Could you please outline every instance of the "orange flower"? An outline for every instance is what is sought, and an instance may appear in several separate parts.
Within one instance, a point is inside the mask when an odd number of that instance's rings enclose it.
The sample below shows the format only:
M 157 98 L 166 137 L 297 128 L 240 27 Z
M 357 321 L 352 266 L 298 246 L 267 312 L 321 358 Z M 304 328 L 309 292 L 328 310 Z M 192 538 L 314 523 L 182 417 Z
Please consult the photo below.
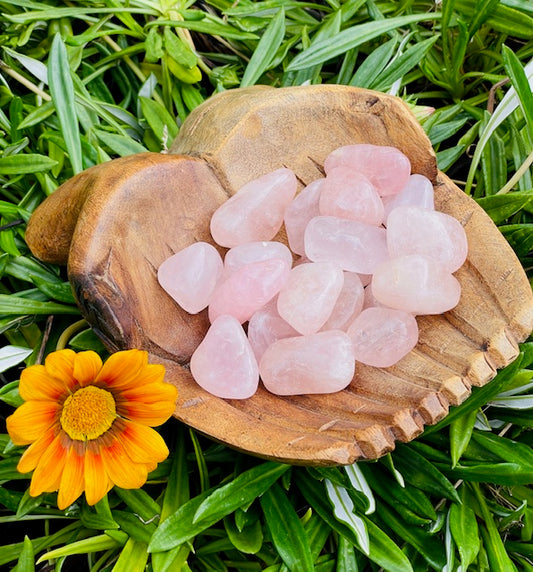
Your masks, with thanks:
M 20 459 L 17 469 L 24 474 L 34 470 L 29 491 L 33 497 L 42 493 L 58 491 L 58 508 L 64 509 L 74 502 L 85 490 L 87 504 L 94 505 L 115 485 L 128 489 L 141 487 L 145 483 L 148 473 L 169 455 L 168 449 L 163 439 L 152 427 L 162 425 L 174 412 L 177 391 L 174 386 L 163 381 L 165 371 L 163 365 L 149 365 L 147 352 L 134 349 L 115 353 L 103 364 L 97 353 L 89 351 L 79 353 L 66 349 L 48 354 L 44 365 L 33 365 L 22 372 L 19 388 L 20 395 L 25 401 L 7 420 L 7 428 L 12 441 L 17 445 L 30 445 Z

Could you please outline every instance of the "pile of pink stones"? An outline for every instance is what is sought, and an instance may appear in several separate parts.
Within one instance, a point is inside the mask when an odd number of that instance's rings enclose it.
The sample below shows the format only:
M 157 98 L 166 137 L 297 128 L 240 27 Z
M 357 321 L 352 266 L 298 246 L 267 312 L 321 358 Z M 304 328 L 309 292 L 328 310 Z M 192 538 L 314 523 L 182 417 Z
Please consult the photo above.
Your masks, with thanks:
M 210 228 L 215 243 L 229 249 L 223 260 L 215 246 L 200 241 L 169 257 L 158 270 L 160 284 L 187 313 L 195 314 L 207 308 L 211 327 L 191 357 L 190 370 L 198 385 L 218 397 L 233 399 L 249 398 L 256 392 L 260 379 L 270 392 L 280 395 L 330 393 L 344 389 L 353 379 L 356 361 L 375 367 L 390 367 L 412 350 L 419 339 L 415 315 L 440 314 L 453 308 L 460 299 L 460 284 L 453 275 L 467 258 L 467 241 L 463 227 L 455 218 L 434 210 L 433 185 L 422 175 L 412 174 L 409 159 L 394 147 L 361 144 L 339 147 L 328 156 L 324 166 L 325 176 L 306 186 L 296 197 L 297 179 L 292 171 L 283 167 L 248 183 L 213 213 Z M 273 240 L 284 223 L 290 248 Z

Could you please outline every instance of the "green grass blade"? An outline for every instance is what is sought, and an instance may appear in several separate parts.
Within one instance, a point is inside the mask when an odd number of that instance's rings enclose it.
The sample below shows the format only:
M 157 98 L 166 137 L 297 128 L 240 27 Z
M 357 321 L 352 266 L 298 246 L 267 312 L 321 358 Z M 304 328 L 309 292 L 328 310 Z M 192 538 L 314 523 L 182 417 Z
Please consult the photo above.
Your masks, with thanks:
M 523 113 L 530 131 L 533 135 L 533 93 L 524 69 L 520 61 L 514 52 L 503 44 L 502 49 L 503 60 L 506 71 L 516 92 Z
M 468 567 L 476 558 L 480 548 L 480 542 L 477 521 L 474 511 L 464 502 L 461 504 L 452 504 L 449 513 L 449 517 L 450 527 L 453 539 L 458 549 L 463 569 L 467 570 Z
M 282 488 L 274 483 L 262 496 L 260 501 L 273 543 L 284 562 L 291 572 L 306 572 L 313 569 L 313 562 L 308 538 L 300 520 Z
M 37 315 L 60 314 L 79 314 L 79 310 L 75 307 L 56 303 L 29 299 L 13 295 L 0 294 L 0 315 Z
M 35 568 L 34 559 L 34 551 L 32 543 L 28 536 L 25 536 L 23 543 L 23 547 L 16 566 L 13 570 L 13 572 L 34 572 Z
M 81 172 L 83 168 L 79 127 L 75 104 L 74 86 L 71 75 L 69 62 L 65 45 L 58 32 L 53 39 L 48 65 L 48 78 L 50 90 L 60 124 L 64 140 L 68 151 L 74 174 Z
M 287 67 L 287 71 L 294 71 L 322 63 L 375 38 L 398 28 L 426 20 L 438 19 L 441 13 L 416 14 L 381 20 L 358 25 L 343 30 L 336 36 L 318 42 L 296 56 Z
M 0 175 L 20 175 L 48 171 L 57 165 L 58 162 L 46 156 L 32 153 L 33 154 L 22 154 L 0 157 Z
M 285 13 L 282 7 L 272 19 L 252 55 L 243 75 L 240 86 L 243 87 L 254 85 L 269 67 L 277 52 L 285 35 Z

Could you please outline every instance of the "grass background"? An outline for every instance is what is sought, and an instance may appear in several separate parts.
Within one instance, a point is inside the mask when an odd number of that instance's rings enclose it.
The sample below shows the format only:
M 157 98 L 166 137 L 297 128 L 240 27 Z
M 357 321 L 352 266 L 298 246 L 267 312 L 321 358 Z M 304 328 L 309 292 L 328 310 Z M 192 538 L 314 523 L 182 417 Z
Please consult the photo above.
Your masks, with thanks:
M 4 418 L 21 402 L 17 390 L 19 371 L 58 347 L 106 351 L 78 314 L 63 268 L 41 264 L 32 257 L 24 241 L 25 224 L 36 206 L 72 175 L 97 163 L 146 150 L 165 151 L 190 111 L 215 92 L 257 83 L 283 87 L 308 83 L 337 83 L 370 88 L 398 95 L 411 105 L 437 151 L 439 167 L 487 211 L 517 254 L 526 272 L 531 275 L 533 190 L 530 167 L 533 159 L 533 4 L 528 0 L 446 0 L 442 2 L 365 0 L 307 2 L 295 0 L 176 2 L 169 0 L 49 2 L 0 1 L 0 327 L 1 413 Z M 533 345 L 524 343 L 520 357 L 435 427 L 377 462 L 327 469 L 308 469 L 265 462 L 210 442 L 172 420 L 161 429 L 172 455 L 153 472 L 147 485 L 138 491 L 115 490 L 93 508 L 81 500 L 64 512 L 56 510 L 53 493 L 32 498 L 27 494 L 28 480 L 15 470 L 22 449 L 14 447 L 5 433 L 0 436 L 0 567 L 20 571 L 40 570 L 143 571 L 339 571 L 533 571 L 533 432 Z

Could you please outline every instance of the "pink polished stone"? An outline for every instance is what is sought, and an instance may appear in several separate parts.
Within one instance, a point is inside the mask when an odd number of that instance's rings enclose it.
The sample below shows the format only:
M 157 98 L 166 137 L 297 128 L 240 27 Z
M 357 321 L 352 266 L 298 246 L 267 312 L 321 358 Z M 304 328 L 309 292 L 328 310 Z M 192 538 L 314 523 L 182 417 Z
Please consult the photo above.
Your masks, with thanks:
M 325 180 L 320 197 L 319 207 L 321 215 L 332 216 L 354 220 L 377 226 L 381 225 L 384 219 L 384 210 L 383 203 L 376 190 L 367 177 L 346 167 L 340 166 L 330 170 Z
M 277 259 L 271 259 L 245 265 L 232 274 L 218 285 L 213 292 L 209 306 L 209 319 L 213 323 L 216 318 L 225 314 L 233 315 L 240 323 L 249 320 L 252 314 L 273 298 L 286 283 L 290 272 L 290 267 L 285 260 Z
M 364 289 L 364 295 L 363 310 L 371 307 L 386 307 L 382 304 L 373 296 L 371 282 Z
M 415 318 L 410 314 L 406 312 L 389 308 L 375 308 L 366 309 L 354 320 L 347 332 L 353 344 L 355 359 L 367 365 L 378 367 L 389 367 L 396 363 L 414 348 L 418 340 L 418 326 Z
M 322 328 L 323 331 L 328 330 L 346 330 L 348 326 L 362 310 L 364 298 L 364 289 L 360 279 L 356 273 L 344 272 L 344 283 L 334 308 L 329 318 Z
M 203 389 L 216 396 L 228 399 L 244 399 L 252 396 L 257 390 L 259 379 L 258 366 L 251 347 L 240 323 L 232 316 L 224 315 L 218 317 L 211 326 L 206 335 L 193 354 L 190 361 L 190 368 L 193 378 Z
M 211 233 L 216 243 L 229 248 L 248 242 L 263 241 L 269 241 L 275 236 L 282 224 L 285 210 L 295 195 L 297 184 L 296 177 L 290 169 L 281 168 L 247 183 L 233 196 L 220 206 L 213 214 L 210 225 Z
M 466 260 L 468 249 L 466 234 L 461 224 L 454 218 L 442 212 L 428 210 L 417 207 L 402 206 L 395 209 L 391 212 L 387 220 L 387 243 L 390 256 L 395 257 L 411 254 L 419 254 L 427 256 L 438 262 L 449 272 L 455 272 Z
M 284 219 L 287 236 L 290 248 L 294 253 L 302 255 L 305 251 L 304 246 L 304 235 L 305 229 L 309 221 L 314 217 L 319 215 L 319 198 L 325 179 L 323 178 L 314 181 L 305 187 L 295 198 L 286 209 Z
M 276 258 L 285 261 L 289 268 L 292 266 L 292 255 L 288 247 L 281 243 L 276 241 L 265 241 L 263 242 L 252 242 L 243 244 L 230 249 L 226 254 L 224 260 L 224 274 L 227 278 L 232 273 L 238 270 L 244 265 Z
M 319 394 L 337 392 L 348 386 L 354 376 L 355 364 L 351 341 L 345 332 L 335 330 L 280 340 L 270 346 L 265 352 L 260 362 L 260 374 L 265 387 L 271 392 L 278 395 Z
M 372 274 L 377 266 L 388 258 L 385 229 L 356 221 L 324 216 L 319 216 L 311 220 L 307 227 L 305 234 L 305 242 L 306 254 L 309 259 L 318 262 L 330 261 L 339 265 L 343 270 L 365 274 Z
M 247 332 L 249 341 L 251 345 L 258 363 L 266 349 L 276 341 L 282 339 L 289 337 L 294 337 L 300 334 L 279 316 L 277 309 L 277 298 L 275 298 L 253 314 L 249 321 Z
M 160 266 L 157 274 L 159 283 L 166 292 L 185 310 L 191 314 L 195 314 L 206 308 L 223 268 L 222 258 L 216 249 L 210 244 L 203 242 L 197 242 L 187 247 L 165 260 Z
M 344 278 L 342 270 L 336 265 L 329 262 L 303 264 L 292 269 L 286 284 L 281 290 L 278 297 L 277 308 L 280 316 L 301 334 L 311 334 L 317 332 L 325 323 L 330 316 L 342 289 Z
M 419 315 L 430 314 L 439 314 L 447 311 L 456 306 L 460 299 L 461 289 L 460 285 L 456 278 L 436 261 L 423 255 L 413 254 L 388 260 L 377 268 L 372 281 L 372 292 L 376 299 L 386 306 Z
M 393 147 L 368 144 L 354 144 L 340 147 L 333 151 L 325 160 L 324 168 L 327 175 L 335 168 L 339 166 L 346 166 L 366 176 L 374 186 L 380 196 L 385 196 L 399 193 L 407 184 L 411 170 L 410 160 L 398 149 Z
M 362 274 L 358 273 L 359 277 L 364 288 L 365 287 L 371 282 L 372 278 L 372 274 Z
M 396 195 L 385 197 L 383 201 L 385 208 L 385 220 L 393 209 L 400 206 L 415 206 L 431 210 L 434 210 L 434 190 L 431 181 L 425 176 L 418 174 L 413 174 L 410 177 L 406 186 Z

